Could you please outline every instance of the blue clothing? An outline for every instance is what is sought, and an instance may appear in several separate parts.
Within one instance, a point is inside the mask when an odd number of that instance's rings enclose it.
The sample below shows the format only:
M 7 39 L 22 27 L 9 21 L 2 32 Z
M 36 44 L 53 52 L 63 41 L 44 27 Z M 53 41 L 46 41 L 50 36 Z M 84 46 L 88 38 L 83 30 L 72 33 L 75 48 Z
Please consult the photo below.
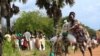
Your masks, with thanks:
M 54 52 L 51 52 L 49 56 L 54 56 Z

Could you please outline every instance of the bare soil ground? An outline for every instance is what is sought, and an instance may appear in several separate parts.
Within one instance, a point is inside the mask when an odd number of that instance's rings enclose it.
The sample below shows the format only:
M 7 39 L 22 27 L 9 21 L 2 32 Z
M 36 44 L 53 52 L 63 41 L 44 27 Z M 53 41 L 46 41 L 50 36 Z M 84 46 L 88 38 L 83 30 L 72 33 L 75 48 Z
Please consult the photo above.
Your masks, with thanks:
M 21 56 L 34 56 L 32 51 L 20 51 Z M 93 50 L 93 56 L 100 56 L 100 46 L 99 46 L 94 49 Z M 82 53 L 80 51 L 76 51 L 76 53 L 71 52 L 69 55 L 70 56 L 82 56 Z M 85 56 L 90 56 L 88 49 L 87 51 L 86 49 Z M 43 54 L 41 51 L 40 55 L 43 56 L 45 56 L 41 54 Z M 48 56 L 47 54 L 46 56 Z
M 100 56 L 100 46 L 99 46 L 94 49 L 93 50 L 93 56 Z M 82 56 L 82 53 L 79 51 L 78 51 L 74 54 L 75 53 L 70 53 L 70 55 L 68 56 Z M 85 56 L 90 56 L 88 49 L 87 51 L 86 49 Z

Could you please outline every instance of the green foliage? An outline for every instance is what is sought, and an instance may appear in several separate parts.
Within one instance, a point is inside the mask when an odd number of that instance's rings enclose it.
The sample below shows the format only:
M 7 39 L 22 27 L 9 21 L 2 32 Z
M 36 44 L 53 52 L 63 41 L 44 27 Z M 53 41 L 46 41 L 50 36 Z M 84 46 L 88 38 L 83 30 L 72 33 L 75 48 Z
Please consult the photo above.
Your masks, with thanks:
M 85 26 L 84 26 L 88 31 L 90 35 L 90 37 L 92 37 L 96 36 L 96 31 L 95 30 L 90 28 L 91 27 Z
M 52 17 L 53 19 L 55 19 L 55 20 L 59 20 L 60 17 L 62 16 L 62 13 L 61 13 L 61 8 L 63 8 L 65 5 L 70 5 L 71 7 L 74 4 L 74 0 L 38 0 L 36 1 L 36 4 L 40 9 L 43 9 L 44 8 L 46 10 L 47 14 L 49 17 Z M 53 17 L 54 17 L 54 18 Z M 57 19 L 58 18 L 58 19 Z
M 3 44 L 3 56 L 20 56 L 18 50 L 12 47 L 12 44 L 14 43 L 10 42 L 9 42 L 5 40 Z
M 47 14 L 50 18 L 54 18 L 53 19 L 54 22 L 53 22 L 55 30 L 55 34 L 59 32 L 57 29 L 59 28 L 57 26 L 59 21 L 62 16 L 61 8 L 62 8 L 66 5 L 72 6 L 74 4 L 74 0 L 37 0 L 36 3 L 37 6 L 41 9 L 45 9 Z
M 53 30 L 53 20 L 47 17 L 42 16 L 44 15 L 39 14 L 39 12 L 37 12 L 33 11 L 35 12 L 23 12 L 21 16 L 22 17 L 19 17 L 14 26 L 14 30 L 18 32 L 24 32 L 26 29 L 31 31 L 34 32 L 34 30 L 40 30 L 44 32 L 47 36 L 50 36 L 53 32 L 54 28 Z

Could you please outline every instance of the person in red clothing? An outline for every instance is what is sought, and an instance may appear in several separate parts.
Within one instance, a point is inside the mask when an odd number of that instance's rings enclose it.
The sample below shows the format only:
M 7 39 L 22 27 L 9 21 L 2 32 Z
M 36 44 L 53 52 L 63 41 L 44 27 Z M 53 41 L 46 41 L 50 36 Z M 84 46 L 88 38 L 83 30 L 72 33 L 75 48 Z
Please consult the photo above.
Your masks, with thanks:
M 28 48 L 28 43 L 25 37 L 24 36 L 21 40 L 21 46 L 22 50 L 24 50 Z

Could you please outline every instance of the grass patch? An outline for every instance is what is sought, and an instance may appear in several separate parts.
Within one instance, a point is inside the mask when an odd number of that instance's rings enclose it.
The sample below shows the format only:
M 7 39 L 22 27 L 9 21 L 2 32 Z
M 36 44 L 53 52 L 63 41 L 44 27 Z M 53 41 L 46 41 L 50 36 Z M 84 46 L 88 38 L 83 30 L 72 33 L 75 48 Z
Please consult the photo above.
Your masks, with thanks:
M 3 44 L 3 56 L 21 56 L 21 55 L 20 51 L 16 48 L 16 49 L 12 47 L 13 42 L 12 44 L 12 42 L 4 41 Z M 50 52 L 50 48 L 51 42 L 50 44 L 49 40 L 46 40 L 45 44 L 46 48 L 45 46 L 46 49 L 44 51 L 40 51 L 36 49 L 35 48 L 32 52 L 31 50 L 32 54 L 33 52 L 32 56 L 49 56 Z M 26 49 L 25 51 L 27 51 Z
M 12 47 L 12 44 L 14 43 L 10 42 L 9 42 L 5 40 L 3 43 L 3 56 L 20 56 L 19 51 L 16 49 Z
M 50 52 L 50 46 L 51 44 L 47 39 L 45 43 L 46 43 L 45 46 L 46 44 L 46 49 L 44 51 L 40 51 L 36 49 L 33 51 L 33 56 L 49 56 Z

